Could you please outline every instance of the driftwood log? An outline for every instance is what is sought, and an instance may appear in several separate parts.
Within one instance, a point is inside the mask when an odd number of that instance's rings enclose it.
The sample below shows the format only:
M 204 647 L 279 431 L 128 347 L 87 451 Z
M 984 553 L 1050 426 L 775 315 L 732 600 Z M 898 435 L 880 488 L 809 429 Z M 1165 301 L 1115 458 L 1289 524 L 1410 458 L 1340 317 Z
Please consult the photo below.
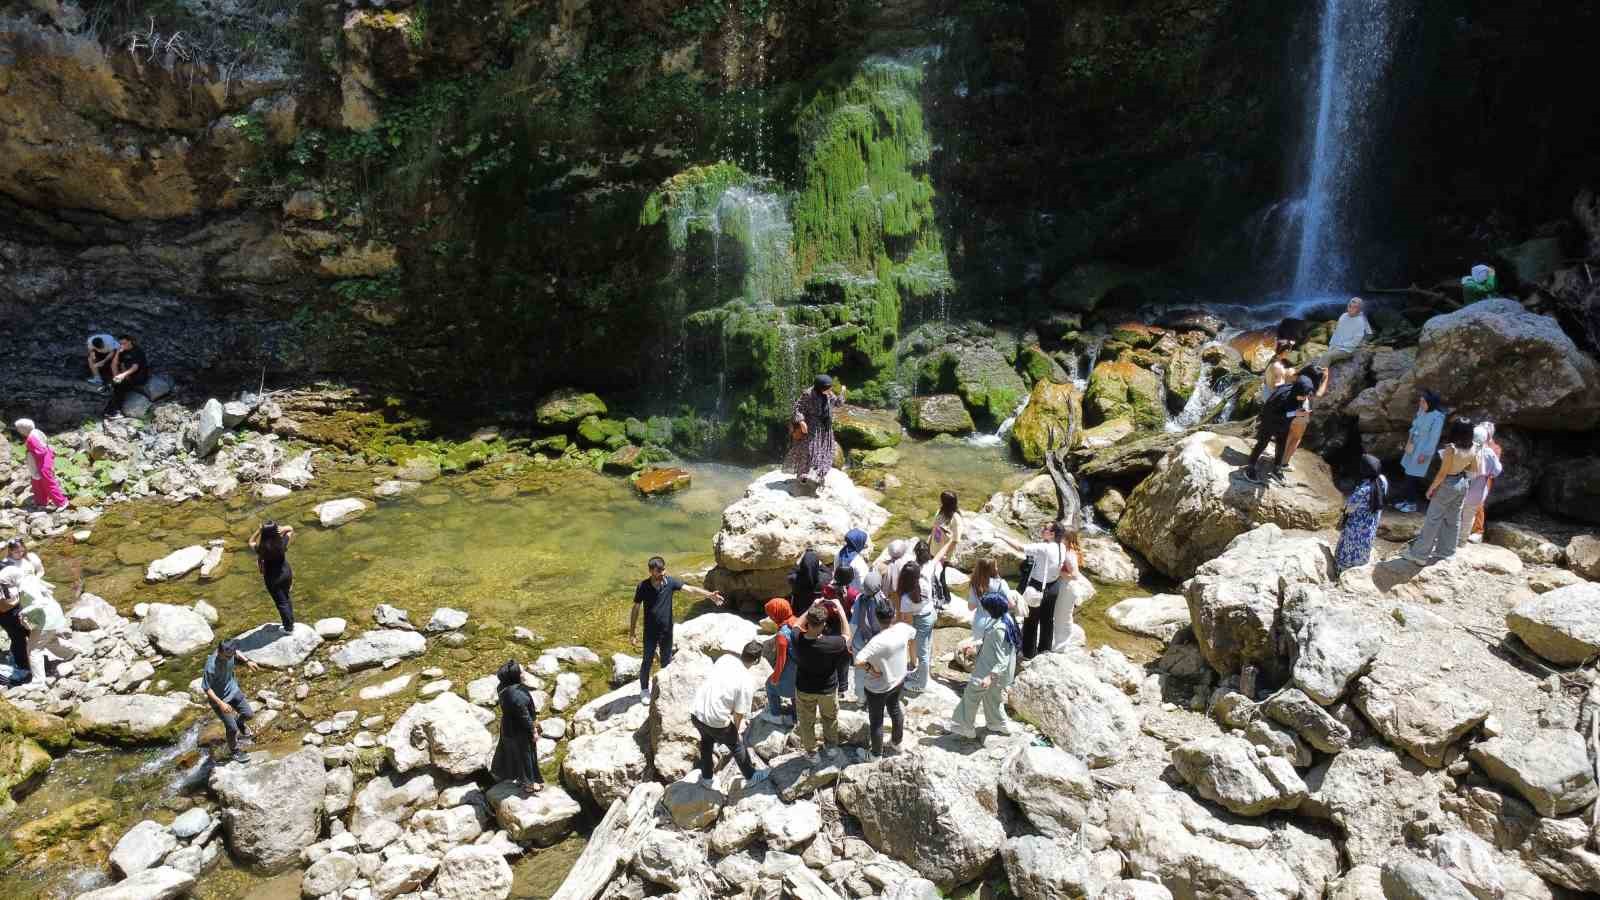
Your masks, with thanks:
M 615 800 L 598 826 L 593 831 L 585 848 L 552 900 L 593 900 L 612 881 L 619 867 L 627 865 L 654 825 L 655 809 L 663 793 L 662 785 L 652 782 L 646 782 L 635 786 L 627 798 Z
M 1045 467 L 1054 484 L 1058 509 L 1057 520 L 1064 522 L 1071 528 L 1081 529 L 1083 525 L 1081 498 L 1074 477 L 1068 469 L 1067 457 L 1076 436 L 1077 423 L 1072 421 L 1063 440 L 1057 441 L 1058 429 L 1053 425 L 1049 427 L 1047 448 L 1044 457 Z

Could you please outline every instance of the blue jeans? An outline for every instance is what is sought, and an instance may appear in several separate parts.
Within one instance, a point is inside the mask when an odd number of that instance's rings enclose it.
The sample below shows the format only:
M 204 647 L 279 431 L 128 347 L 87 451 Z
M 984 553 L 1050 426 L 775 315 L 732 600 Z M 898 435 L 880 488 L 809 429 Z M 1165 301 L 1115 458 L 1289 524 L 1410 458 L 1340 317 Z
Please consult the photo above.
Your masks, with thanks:
M 653 625 L 647 620 L 644 626 L 640 678 L 641 691 L 648 692 L 654 659 L 658 653 L 661 667 L 665 668 L 671 662 L 673 639 L 673 627 L 670 621 L 663 626 Z
M 933 651 L 932 643 L 934 626 L 937 619 L 937 610 L 933 609 L 925 614 L 912 616 L 912 624 L 915 630 L 918 669 L 915 674 L 907 676 L 905 683 L 907 692 L 918 693 L 926 690 L 930 680 Z
M 227 745 L 231 753 L 236 753 L 238 749 L 238 740 L 241 733 L 249 734 L 244 722 L 254 716 L 254 710 L 242 693 L 223 698 L 226 703 L 234 709 L 236 715 L 227 715 L 222 712 L 221 707 L 208 699 L 208 703 L 224 725 Z
M 781 684 L 775 685 L 770 681 L 766 683 L 767 703 L 768 710 L 773 717 L 794 717 L 794 712 L 785 713 L 783 701 L 786 697 L 792 706 L 795 700 L 795 689 L 792 682 L 786 686 Z

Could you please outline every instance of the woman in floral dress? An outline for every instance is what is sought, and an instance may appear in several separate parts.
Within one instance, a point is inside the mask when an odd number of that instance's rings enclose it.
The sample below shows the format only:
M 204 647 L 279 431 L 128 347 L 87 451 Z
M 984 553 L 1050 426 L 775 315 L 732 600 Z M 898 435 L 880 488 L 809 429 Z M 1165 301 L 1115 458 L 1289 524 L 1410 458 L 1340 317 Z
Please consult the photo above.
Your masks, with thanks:
M 1345 508 L 1344 522 L 1336 552 L 1335 566 L 1338 573 L 1367 564 L 1378 529 L 1388 483 L 1382 474 L 1381 461 L 1369 454 L 1361 457 L 1362 479 L 1348 498 Z
M 788 452 L 784 467 L 785 471 L 798 475 L 802 483 L 821 484 L 834 463 L 835 446 L 833 427 L 834 410 L 844 404 L 844 392 L 842 388 L 837 394 L 832 391 L 833 382 L 830 376 L 823 374 L 816 377 L 813 387 L 802 394 L 795 403 L 791 425 L 794 442 Z

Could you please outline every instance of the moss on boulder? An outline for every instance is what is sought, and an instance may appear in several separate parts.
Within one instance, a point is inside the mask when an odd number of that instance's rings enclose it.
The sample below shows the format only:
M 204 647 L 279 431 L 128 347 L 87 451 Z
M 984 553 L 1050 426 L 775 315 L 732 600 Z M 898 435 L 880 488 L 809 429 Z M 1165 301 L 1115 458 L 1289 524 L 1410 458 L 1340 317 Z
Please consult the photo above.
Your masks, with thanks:
M 972 418 L 961 398 L 953 393 L 906 399 L 902 405 L 902 413 L 910 430 L 924 434 L 966 434 L 976 430 Z
M 11 837 L 19 853 L 29 855 L 48 848 L 64 841 L 81 839 L 115 816 L 117 809 L 116 804 L 108 799 L 96 797 L 77 803 L 24 824 L 13 831 Z
M 1024 381 L 1030 388 L 1041 381 L 1050 381 L 1060 383 L 1068 382 L 1070 377 L 1063 366 L 1035 344 L 1022 346 L 1018 352 L 1017 369 Z
M 1167 360 L 1164 368 L 1163 377 L 1169 408 L 1174 412 L 1181 410 L 1191 397 L 1205 368 L 1197 348 L 1179 347 Z
M 1082 397 L 1076 387 L 1070 383 L 1060 384 L 1047 380 L 1036 382 L 1029 396 L 1028 405 L 1017 418 L 1010 433 L 1011 445 L 1028 465 L 1038 466 L 1043 464 L 1045 455 L 1049 450 L 1058 448 L 1070 437 L 1075 447 L 1082 434 Z
M 33 739 L 52 752 L 61 753 L 71 748 L 73 737 L 72 728 L 66 719 L 46 713 L 23 709 L 0 699 L 0 732 L 9 733 Z
M 535 421 L 540 428 L 552 430 L 569 430 L 591 416 L 602 416 L 608 412 L 606 404 L 594 393 L 582 392 L 572 389 L 560 389 L 549 394 L 539 401 L 536 410 Z
M 607 456 L 603 464 L 603 470 L 615 474 L 628 475 L 642 470 L 646 462 L 644 449 L 638 446 L 629 444 L 616 449 Z
M 903 427 L 892 412 L 851 406 L 845 406 L 834 418 L 835 436 L 839 443 L 849 449 L 875 450 L 899 445 L 903 436 Z
M 1119 360 L 1098 363 L 1091 374 L 1083 403 L 1088 423 L 1098 424 L 1120 417 L 1127 417 L 1140 429 L 1159 428 L 1165 421 L 1166 413 L 1161 400 L 1162 386 L 1159 378 L 1153 372 L 1128 362 Z
M 885 447 L 871 450 L 857 449 L 850 451 L 849 459 L 853 466 L 865 468 L 884 468 L 896 466 L 900 461 L 900 455 L 898 450 L 892 447 Z
M 627 444 L 626 425 L 620 421 L 602 418 L 596 415 L 591 415 L 582 420 L 577 429 L 578 442 L 583 446 L 607 449 L 617 449 Z
M 32 739 L 11 734 L 0 734 L 0 809 L 8 807 L 15 798 L 19 798 L 39 781 L 50 768 L 52 761 L 50 754 L 37 742 Z

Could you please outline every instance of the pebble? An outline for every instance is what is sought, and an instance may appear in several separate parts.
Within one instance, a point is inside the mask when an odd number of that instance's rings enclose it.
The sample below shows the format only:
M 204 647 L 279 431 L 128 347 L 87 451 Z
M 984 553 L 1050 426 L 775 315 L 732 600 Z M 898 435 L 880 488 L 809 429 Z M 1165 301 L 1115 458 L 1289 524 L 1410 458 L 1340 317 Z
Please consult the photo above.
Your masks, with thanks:
M 452 686 L 452 682 L 446 679 L 431 682 L 423 686 L 419 691 L 419 695 L 425 698 L 430 698 L 448 691 Z
M 534 644 L 540 642 L 541 638 L 537 633 L 525 627 L 518 626 L 513 629 L 513 640 L 521 643 L 530 644 Z
M 389 658 L 382 662 L 381 667 L 386 670 L 396 666 L 402 661 L 398 658 Z
M 85 543 L 91 540 L 92 535 L 92 531 L 88 530 L 79 530 L 72 533 L 72 538 L 75 543 Z
M 148 603 L 141 602 L 136 604 L 133 609 L 133 612 L 136 618 L 143 619 L 147 616 L 149 605 Z
M 309 685 L 303 683 L 298 685 L 295 690 L 295 696 L 296 700 L 302 700 L 306 699 L 310 692 Z
M 324 664 L 319 661 L 314 660 L 309 662 L 304 666 L 303 673 L 305 678 L 315 678 L 325 674 L 326 668 Z
M 376 714 L 367 717 L 361 720 L 361 726 L 365 729 L 371 729 L 376 727 L 381 724 L 386 720 L 386 716 L 382 714 Z
M 374 734 L 369 731 L 361 731 L 356 734 L 351 742 L 354 747 L 365 749 L 377 746 L 377 740 Z
M 431 667 L 421 671 L 420 676 L 426 679 L 437 679 L 442 677 L 445 673 L 444 669 L 437 667 Z
M 317 734 L 307 732 L 302 739 L 303 743 L 312 746 L 322 746 L 324 742 L 323 736 Z

